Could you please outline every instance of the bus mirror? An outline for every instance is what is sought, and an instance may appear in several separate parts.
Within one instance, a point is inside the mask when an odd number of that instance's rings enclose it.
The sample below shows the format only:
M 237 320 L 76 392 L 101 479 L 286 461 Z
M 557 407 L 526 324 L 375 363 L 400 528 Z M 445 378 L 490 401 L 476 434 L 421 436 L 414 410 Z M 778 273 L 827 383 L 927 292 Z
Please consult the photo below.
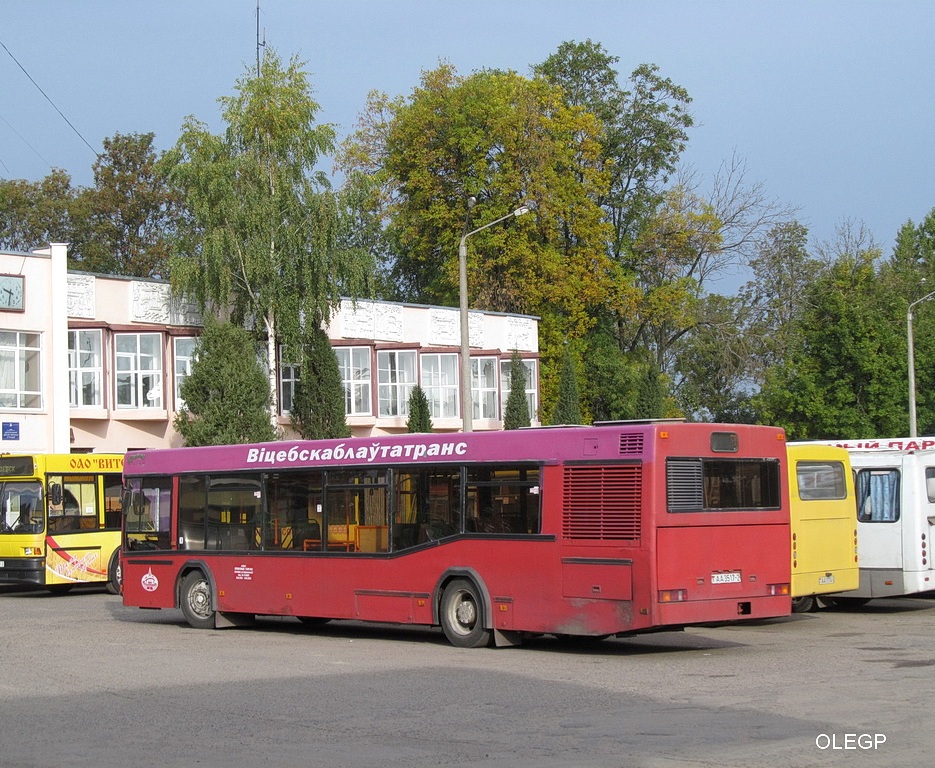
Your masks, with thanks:
M 51 483 L 49 487 L 49 496 L 52 505 L 57 507 L 62 504 L 63 498 L 62 488 L 60 484 L 56 483 Z

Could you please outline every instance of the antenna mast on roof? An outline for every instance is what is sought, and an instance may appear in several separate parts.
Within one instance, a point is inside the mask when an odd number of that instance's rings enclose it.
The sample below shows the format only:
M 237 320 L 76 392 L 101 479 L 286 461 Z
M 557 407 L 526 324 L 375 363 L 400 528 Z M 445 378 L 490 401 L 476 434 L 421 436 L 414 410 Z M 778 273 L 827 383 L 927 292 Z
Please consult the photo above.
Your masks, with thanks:
M 265 30 L 264 28 L 262 43 L 260 36 L 260 5 L 259 0 L 257 0 L 256 13 L 256 57 L 257 77 L 259 77 L 261 73 L 260 64 L 260 48 L 266 46 L 265 34 Z

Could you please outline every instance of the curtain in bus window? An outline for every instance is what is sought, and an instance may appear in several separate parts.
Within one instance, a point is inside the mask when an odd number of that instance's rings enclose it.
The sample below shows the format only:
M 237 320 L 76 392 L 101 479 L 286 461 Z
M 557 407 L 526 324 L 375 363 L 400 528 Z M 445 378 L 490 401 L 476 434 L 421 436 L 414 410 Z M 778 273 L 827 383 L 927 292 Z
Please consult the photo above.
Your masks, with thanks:
M 864 469 L 858 473 L 856 493 L 858 508 L 858 520 L 862 522 L 896 522 L 899 518 L 899 472 L 895 469 L 878 470 Z

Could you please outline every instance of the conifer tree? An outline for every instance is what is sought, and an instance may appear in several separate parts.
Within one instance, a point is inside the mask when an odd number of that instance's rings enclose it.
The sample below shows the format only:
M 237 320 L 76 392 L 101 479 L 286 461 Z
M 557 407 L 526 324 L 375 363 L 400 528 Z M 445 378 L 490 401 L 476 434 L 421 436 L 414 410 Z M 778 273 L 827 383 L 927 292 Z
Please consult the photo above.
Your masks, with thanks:
M 300 376 L 296 389 L 290 414 L 292 426 L 305 439 L 319 439 L 347 437 L 351 434 L 346 421 L 345 395 L 337 360 L 327 335 L 321 327 L 311 329 L 302 349 Z
M 186 446 L 217 445 L 276 440 L 277 435 L 269 420 L 269 390 L 266 384 L 266 375 L 259 361 L 257 346 L 251 334 L 244 329 L 206 317 L 205 327 L 197 348 L 197 356 L 190 373 L 181 383 L 180 392 L 184 402 L 173 423 Z
M 424 391 L 418 384 L 412 390 L 408 403 L 409 416 L 407 422 L 408 433 L 428 433 L 432 432 L 432 424 L 429 403 Z
M 526 371 L 518 352 L 514 350 L 511 356 L 510 371 L 510 389 L 505 409 L 503 425 L 504 429 L 516 429 L 530 426 L 529 407 L 525 392 L 526 386 Z
M 563 357 L 559 383 L 558 396 L 552 418 L 552 424 L 580 424 L 582 420 L 580 406 L 579 393 L 573 359 L 570 351 L 566 345 Z

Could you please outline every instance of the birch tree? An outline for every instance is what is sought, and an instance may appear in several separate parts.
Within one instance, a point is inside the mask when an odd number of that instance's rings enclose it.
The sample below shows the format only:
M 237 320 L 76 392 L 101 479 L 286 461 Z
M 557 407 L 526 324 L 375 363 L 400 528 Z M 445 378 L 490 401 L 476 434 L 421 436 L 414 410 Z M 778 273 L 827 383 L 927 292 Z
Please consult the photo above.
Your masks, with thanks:
M 185 122 L 176 146 L 166 154 L 165 165 L 171 181 L 184 193 L 191 225 L 179 244 L 171 275 L 173 287 L 196 300 L 203 309 L 210 304 L 229 309 L 232 320 L 263 335 L 271 399 L 271 422 L 277 421 L 276 343 L 299 348 L 306 328 L 324 327 L 344 291 L 352 296 L 362 271 L 356 250 L 341 250 L 341 205 L 322 171 L 315 169 L 322 157 L 333 151 L 335 132 L 332 126 L 315 122 L 319 111 L 301 62 L 293 57 L 286 66 L 272 49 L 266 50 L 258 76 L 250 70 L 236 83 L 234 95 L 220 98 L 226 130 L 214 136 L 205 124 L 190 116 Z

